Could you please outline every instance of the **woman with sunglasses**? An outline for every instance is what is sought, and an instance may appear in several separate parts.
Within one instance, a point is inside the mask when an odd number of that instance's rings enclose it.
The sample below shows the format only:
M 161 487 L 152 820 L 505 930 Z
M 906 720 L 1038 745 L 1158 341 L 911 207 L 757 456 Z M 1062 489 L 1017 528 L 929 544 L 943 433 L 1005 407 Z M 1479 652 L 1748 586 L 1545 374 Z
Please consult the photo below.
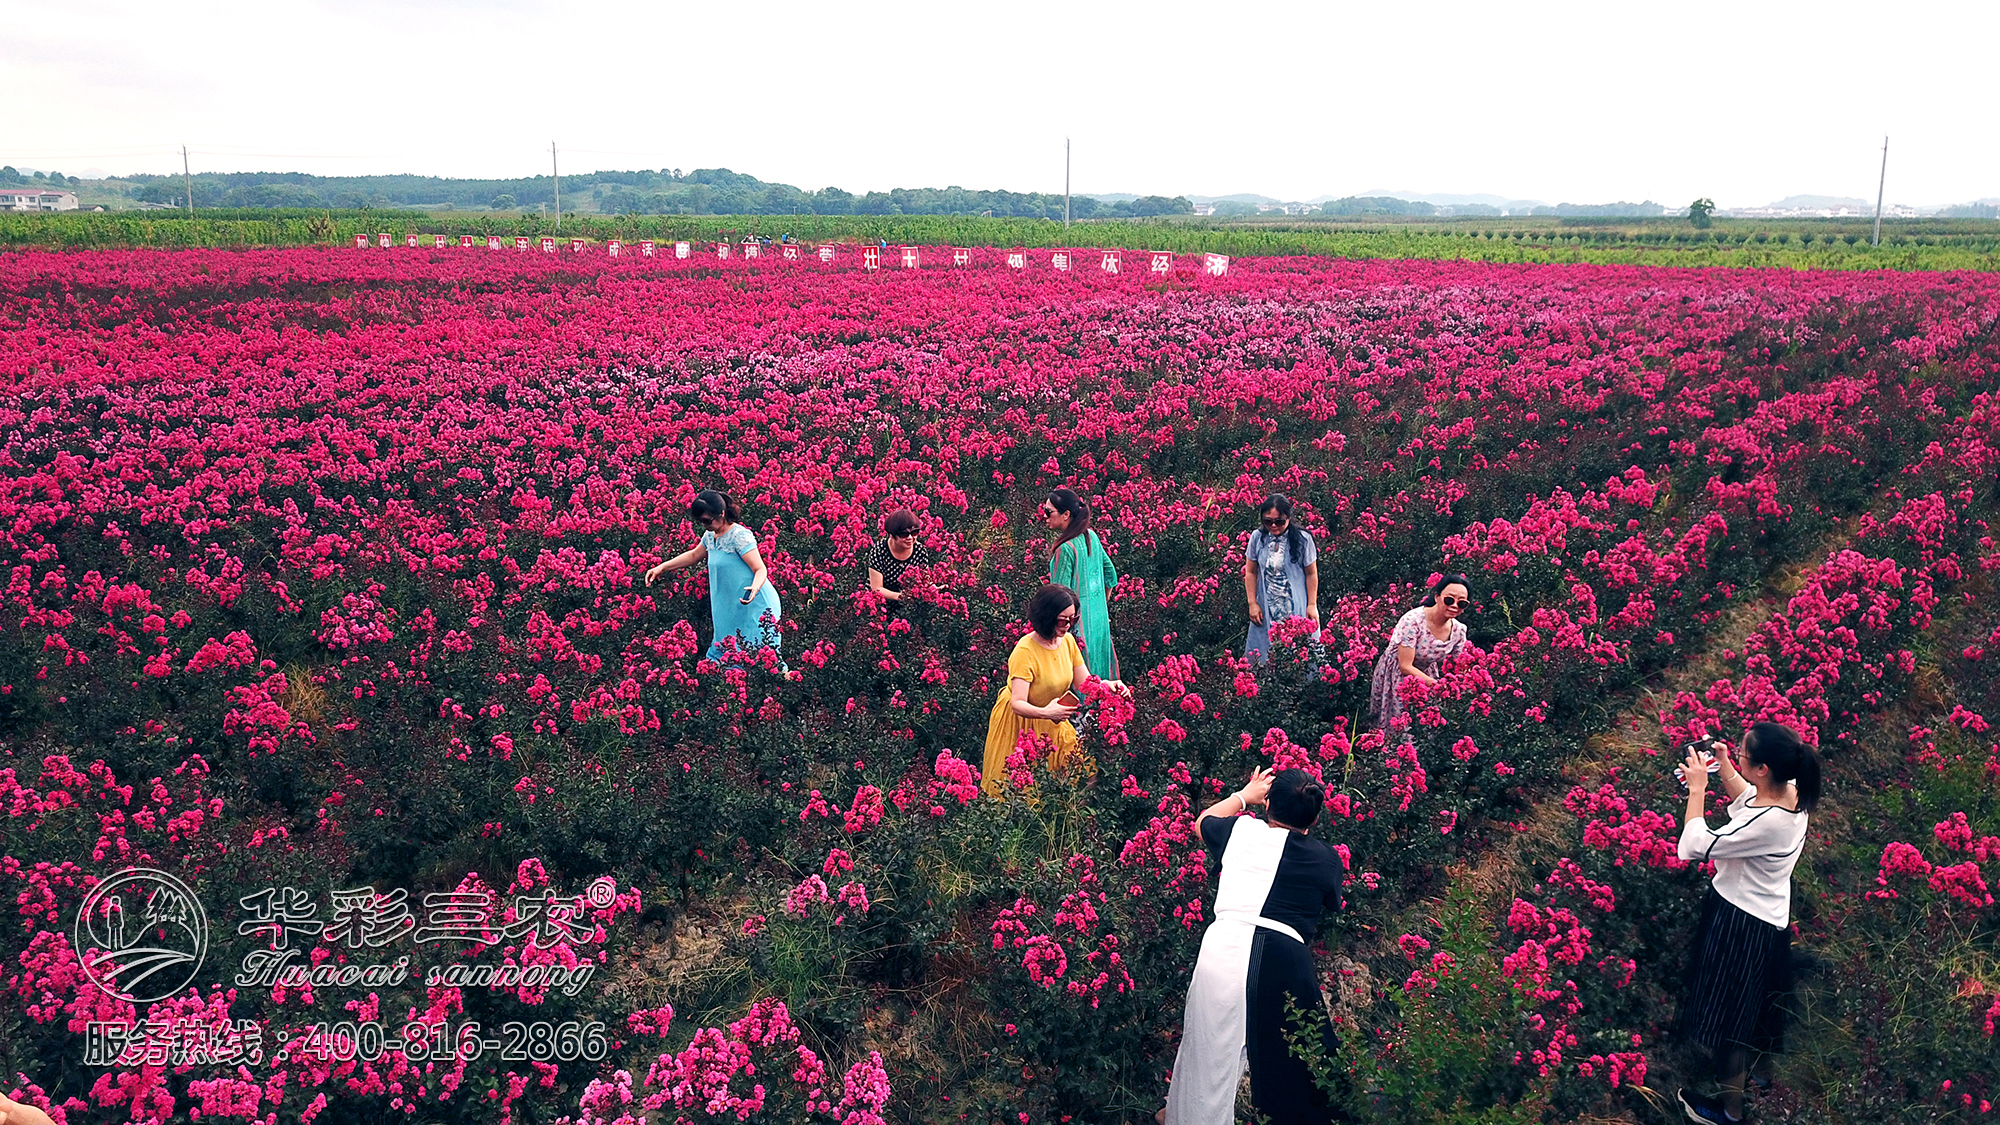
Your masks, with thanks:
M 1111 636 L 1108 609 L 1108 592 L 1117 584 L 1118 574 L 1098 535 L 1090 527 L 1090 511 L 1086 501 L 1069 488 L 1054 489 L 1040 506 L 1039 512 L 1047 528 L 1057 535 L 1050 551 L 1048 582 L 1070 588 L 1078 597 L 1080 618 L 1075 633 L 1091 672 L 1102 678 L 1115 681 L 1120 675 L 1120 667 Z
M 1048 767 L 1055 772 L 1065 768 L 1078 746 L 1078 735 L 1070 720 L 1078 709 L 1063 698 L 1073 692 L 1079 698 L 1084 684 L 1093 678 L 1073 633 L 1080 616 L 1076 594 L 1065 586 L 1045 585 L 1027 602 L 1026 613 L 1032 630 L 1018 641 L 1007 660 L 1008 681 L 998 694 L 990 714 L 982 767 L 982 790 L 995 797 L 1006 790 L 1006 762 L 1024 731 L 1049 741 Z M 1105 685 L 1129 698 L 1131 693 L 1122 682 L 1110 680 Z
M 888 603 L 892 612 L 902 598 L 901 576 L 909 569 L 926 567 L 932 564 L 931 552 L 916 539 L 919 523 L 916 515 L 908 509 L 899 509 L 888 514 L 884 521 L 885 539 L 875 545 L 866 557 L 870 588 Z
M 1459 618 L 1469 604 L 1469 582 L 1462 573 L 1441 576 L 1428 591 L 1423 603 L 1404 614 L 1396 624 L 1372 675 L 1371 694 L 1377 729 L 1388 731 L 1393 720 L 1404 713 L 1398 690 L 1405 677 L 1415 676 L 1426 683 L 1436 683 L 1443 661 L 1461 651 L 1466 641 L 1466 628 Z
M 749 663 L 761 649 L 770 648 L 775 656 L 780 648 L 781 603 L 751 531 L 740 523 L 741 513 L 735 501 L 724 492 L 703 490 L 692 499 L 687 518 L 703 530 L 694 547 L 646 571 L 645 580 L 649 586 L 662 575 L 707 560 L 714 637 L 705 658 L 720 663 Z M 792 675 L 781 660 L 777 661 L 777 671 Z
M 1270 495 L 1260 507 L 1260 527 L 1249 534 L 1243 574 L 1250 619 L 1245 656 L 1260 665 L 1269 659 L 1269 627 L 1287 619 L 1302 616 L 1309 618 L 1316 628 L 1319 623 L 1317 553 L 1312 535 L 1292 523 L 1293 502 L 1283 495 Z M 1315 660 L 1326 662 L 1318 649 L 1314 650 Z

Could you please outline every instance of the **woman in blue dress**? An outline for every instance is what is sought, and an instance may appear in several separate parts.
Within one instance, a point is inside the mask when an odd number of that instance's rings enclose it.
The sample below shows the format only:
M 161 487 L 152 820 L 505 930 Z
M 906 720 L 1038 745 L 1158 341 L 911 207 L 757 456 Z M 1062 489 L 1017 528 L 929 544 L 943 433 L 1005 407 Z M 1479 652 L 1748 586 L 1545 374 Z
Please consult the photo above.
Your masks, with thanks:
M 781 603 L 750 529 L 740 523 L 741 513 L 735 501 L 725 493 L 706 489 L 695 496 L 689 507 L 689 519 L 704 529 L 698 545 L 649 569 L 644 577 L 649 586 L 661 575 L 707 560 L 714 636 L 705 658 L 720 663 L 753 663 L 759 650 L 770 648 L 775 656 L 780 650 Z M 777 660 L 777 671 L 790 675 L 782 660 Z

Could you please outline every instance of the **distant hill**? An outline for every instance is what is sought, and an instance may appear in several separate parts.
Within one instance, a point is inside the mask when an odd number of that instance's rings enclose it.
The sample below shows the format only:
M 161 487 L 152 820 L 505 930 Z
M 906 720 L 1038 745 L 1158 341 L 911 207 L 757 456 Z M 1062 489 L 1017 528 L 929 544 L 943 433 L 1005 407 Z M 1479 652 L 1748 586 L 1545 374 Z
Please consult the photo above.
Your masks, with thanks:
M 1831 209 L 1847 208 L 1856 210 L 1873 208 L 1874 204 L 1866 200 L 1850 197 L 1838 197 L 1819 195 L 1794 195 L 1766 205 L 1771 209 L 1789 210 L 1793 209 L 1804 210 Z
M 961 187 L 900 189 L 855 195 L 833 186 L 810 191 L 722 168 L 590 172 L 560 178 L 561 207 L 567 213 L 621 214 L 860 215 L 928 214 L 1060 219 L 1065 215 L 1062 194 L 965 189 Z M 407 175 L 329 177 L 300 173 L 200 173 L 191 178 L 196 207 L 255 208 L 351 208 L 534 211 L 555 206 L 557 185 L 548 175 L 516 179 L 453 179 Z M 1186 197 L 1126 196 L 1108 200 L 1078 195 L 1069 202 L 1073 218 L 1132 218 L 1191 213 L 1194 205 Z M 189 186 L 180 175 L 135 175 L 98 184 L 115 195 L 113 205 L 181 205 Z

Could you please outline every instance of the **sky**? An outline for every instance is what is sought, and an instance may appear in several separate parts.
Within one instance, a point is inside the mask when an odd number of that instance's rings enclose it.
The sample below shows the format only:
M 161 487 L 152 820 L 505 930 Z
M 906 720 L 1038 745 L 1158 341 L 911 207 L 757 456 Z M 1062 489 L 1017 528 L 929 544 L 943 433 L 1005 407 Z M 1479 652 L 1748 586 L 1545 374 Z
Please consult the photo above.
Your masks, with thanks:
M 767 0 L 752 7 L 636 0 L 552 4 L 535 0 L 182 0 L 172 5 L 116 0 L 0 0 L 0 61 L 11 103 L 0 137 L 0 163 L 66 172 L 180 172 L 183 143 L 196 170 L 513 177 L 546 172 L 553 139 L 565 170 L 724 167 L 805 188 L 943 187 L 1061 192 L 1069 137 L 1075 193 L 1343 195 L 1379 188 L 1576 202 L 1713 199 L 1721 206 L 1756 206 L 1799 193 L 1875 198 L 1884 135 L 1890 137 L 1887 201 L 1921 206 L 2000 196 L 2000 127 L 1987 52 L 2000 37 L 2000 3 L 1906 0 L 1899 4 L 1750 0 L 1720 6 L 1434 0 L 1425 4 L 1069 0 L 1057 7 L 874 0 L 838 4 Z

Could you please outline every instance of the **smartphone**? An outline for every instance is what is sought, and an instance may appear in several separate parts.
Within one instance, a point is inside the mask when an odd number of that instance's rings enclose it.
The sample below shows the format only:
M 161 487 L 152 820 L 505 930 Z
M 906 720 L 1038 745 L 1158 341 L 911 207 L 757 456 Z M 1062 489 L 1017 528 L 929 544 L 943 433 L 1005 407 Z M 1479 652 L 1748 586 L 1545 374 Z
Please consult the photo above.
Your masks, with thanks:
M 1704 739 L 1690 743 L 1683 747 L 1683 761 L 1687 753 L 1691 752 L 1699 755 L 1697 760 L 1705 762 L 1707 772 L 1712 776 L 1720 772 L 1720 760 L 1707 750 L 1710 740 Z M 1672 773 L 1680 783 L 1685 785 L 1685 765 L 1677 765 Z
M 1081 709 L 1083 705 L 1082 699 L 1072 690 L 1067 690 L 1054 702 L 1074 709 Z

